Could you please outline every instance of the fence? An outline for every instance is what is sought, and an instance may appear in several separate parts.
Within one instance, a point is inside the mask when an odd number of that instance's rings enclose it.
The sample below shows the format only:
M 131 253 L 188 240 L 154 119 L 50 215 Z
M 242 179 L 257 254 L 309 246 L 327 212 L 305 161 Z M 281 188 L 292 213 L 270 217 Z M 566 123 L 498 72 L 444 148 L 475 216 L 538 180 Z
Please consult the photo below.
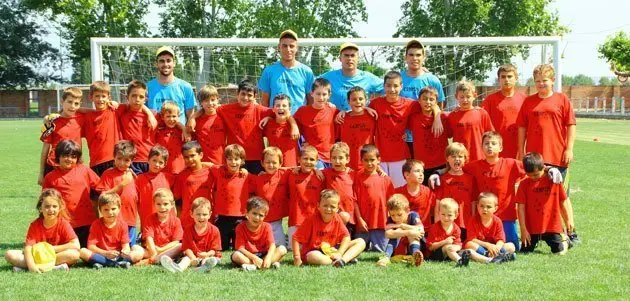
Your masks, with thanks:
M 603 98 L 596 97 L 592 98 L 586 97 L 584 98 L 572 99 L 574 107 L 574 111 L 579 115 L 585 115 L 581 113 L 606 115 L 610 114 L 617 115 L 622 115 L 626 114 L 626 112 L 630 113 L 630 110 L 626 109 L 625 97 L 614 97 L 610 98 L 602 97 Z

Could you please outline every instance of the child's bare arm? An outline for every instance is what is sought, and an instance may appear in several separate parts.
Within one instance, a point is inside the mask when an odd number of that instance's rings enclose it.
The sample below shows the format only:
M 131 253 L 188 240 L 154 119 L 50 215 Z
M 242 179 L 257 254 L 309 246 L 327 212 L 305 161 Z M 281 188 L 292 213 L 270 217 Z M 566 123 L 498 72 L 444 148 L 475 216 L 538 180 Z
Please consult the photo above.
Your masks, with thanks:
M 147 250 L 149 255 L 149 259 L 153 260 L 154 258 L 158 253 L 158 251 L 154 242 L 153 237 L 146 237 L 145 241 L 146 247 Z
M 297 240 L 293 239 L 292 241 L 293 257 L 293 261 L 295 266 L 301 266 L 302 264 L 302 262 L 300 254 L 301 254 L 300 249 L 300 244 Z
M 241 253 L 251 261 L 259 268 L 261 268 L 263 263 L 263 259 L 248 251 L 245 247 L 242 247 L 237 250 Z
M 79 250 L 80 248 L 80 246 L 78 238 L 75 238 L 65 244 L 53 246 L 55 253 L 59 253 L 64 251 L 67 250 Z
M 41 273 L 41 272 L 37 267 L 34 259 L 32 253 L 32 246 L 26 246 L 24 249 L 24 256 L 27 267 L 30 272 L 34 272 Z
M 295 140 L 299 139 L 300 135 L 300 132 L 297 124 L 295 120 L 292 116 L 290 116 L 287 121 L 291 126 L 291 137 Z
M 177 245 L 181 243 L 178 241 L 172 241 L 161 247 L 156 247 L 156 250 L 159 252 L 157 253 L 161 253 L 177 246 Z
M 195 254 L 191 249 L 185 249 L 183 253 L 193 262 L 197 260 L 197 256 Z
M 524 150 L 525 146 L 525 143 L 527 135 L 527 131 L 525 127 L 519 127 L 518 130 L 517 151 L 517 160 L 522 160 L 525 154 Z
M 123 243 L 120 253 L 120 255 L 125 258 L 131 258 L 129 257 L 130 251 L 130 244 L 128 243 L 124 244 Z
M 568 232 L 570 233 L 574 231 L 574 226 L 573 213 L 572 204 L 569 198 L 567 198 L 562 204 L 560 211 Z
M 263 260 L 262 267 L 263 269 L 267 269 L 270 267 L 271 267 L 273 257 L 275 253 L 276 249 L 276 248 L 275 244 L 271 244 L 264 259 Z
M 337 252 L 331 255 L 331 259 L 335 260 L 340 259 L 343 255 L 348 249 L 350 244 L 351 239 L 350 236 L 345 236 L 340 243 L 339 247 Z
M 46 143 L 43 143 L 42 148 L 42 150 L 40 156 L 40 173 L 38 179 L 38 184 L 41 186 L 43 183 L 45 165 L 47 160 L 48 154 L 50 150 L 50 144 Z
M 566 149 L 565 149 L 563 154 L 562 161 L 567 164 L 568 164 L 572 161 L 573 157 L 573 148 L 575 139 L 576 131 L 576 125 L 571 125 L 567 127 L 567 144 Z
M 113 259 L 119 256 L 120 254 L 121 253 L 115 250 L 104 250 L 95 245 L 88 245 L 88 249 L 94 253 L 104 256 L 109 259 Z
M 523 244 L 524 247 L 530 246 L 529 245 L 531 241 L 531 237 L 527 229 L 525 221 L 526 220 L 525 205 L 523 204 L 518 204 L 518 214 L 519 226 L 521 234 L 521 240 Z
M 358 203 L 355 202 L 354 213 L 356 218 L 357 224 L 357 231 L 360 232 L 365 232 L 369 229 L 367 229 L 367 224 L 363 218 L 362 219 L 361 213 L 359 208 Z
M 444 240 L 433 243 L 429 249 L 432 251 L 434 251 L 446 245 L 451 244 L 455 241 L 455 238 L 451 236 L 450 236 L 445 239 Z
M 118 193 L 126 186 L 136 177 L 132 170 L 131 169 L 127 169 L 123 174 L 121 182 L 120 182 L 116 185 L 110 189 L 108 190 L 103 191 L 102 193 Z

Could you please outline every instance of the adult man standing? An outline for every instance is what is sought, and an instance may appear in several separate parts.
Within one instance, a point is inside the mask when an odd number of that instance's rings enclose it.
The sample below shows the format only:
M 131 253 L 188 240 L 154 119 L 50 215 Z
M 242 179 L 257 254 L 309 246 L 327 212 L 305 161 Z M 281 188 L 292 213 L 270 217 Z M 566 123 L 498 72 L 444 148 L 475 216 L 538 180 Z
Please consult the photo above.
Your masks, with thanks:
M 310 67 L 303 64 L 296 60 L 296 55 L 298 50 L 298 46 L 297 42 L 298 38 L 297 34 L 291 30 L 285 30 L 280 34 L 278 48 L 280 55 L 280 60 L 264 68 L 260 79 L 258 82 L 258 87 L 261 91 L 261 104 L 264 106 L 272 107 L 275 96 L 279 94 L 285 94 L 290 97 L 291 105 L 291 114 L 295 113 L 298 108 L 304 105 L 308 102 L 309 93 L 314 80 L 314 75 Z
M 196 101 L 192 87 L 189 83 L 174 76 L 174 69 L 176 65 L 174 52 L 170 47 L 162 46 L 157 51 L 155 65 L 158 71 L 158 76 L 147 83 L 148 91 L 148 99 L 146 106 L 151 109 L 159 111 L 165 101 L 173 101 L 179 106 L 180 110 L 179 120 L 182 124 L 186 124 L 187 119 L 191 117 L 194 112 Z
M 369 96 L 371 93 L 383 94 L 383 80 L 369 72 L 358 69 L 359 53 L 359 49 L 357 45 L 350 42 L 346 42 L 341 45 L 340 52 L 340 60 L 342 64 L 342 68 L 324 73 L 321 77 L 330 81 L 332 88 L 330 101 L 341 111 L 349 111 L 350 107 L 347 101 L 347 91 L 353 87 L 358 86 L 363 88 Z

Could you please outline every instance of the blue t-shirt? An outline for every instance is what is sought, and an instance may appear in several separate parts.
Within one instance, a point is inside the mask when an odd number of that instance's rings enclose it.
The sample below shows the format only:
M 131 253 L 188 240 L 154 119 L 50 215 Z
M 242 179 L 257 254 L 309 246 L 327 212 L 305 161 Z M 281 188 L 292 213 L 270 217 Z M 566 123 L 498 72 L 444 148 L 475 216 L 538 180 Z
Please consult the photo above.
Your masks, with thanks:
M 299 62 L 293 68 L 285 68 L 279 61 L 265 67 L 258 83 L 258 88 L 262 91 L 270 95 L 269 107 L 273 107 L 273 101 L 275 96 L 279 94 L 285 94 L 289 96 L 291 100 L 291 114 L 294 114 L 299 108 L 305 104 L 305 97 L 311 90 L 314 79 L 314 75 L 311 68 Z
M 179 120 L 182 124 L 186 124 L 186 111 L 192 109 L 196 106 L 196 99 L 191 84 L 183 80 L 176 78 L 166 86 L 160 84 L 156 77 L 147 83 L 148 93 L 148 99 L 146 106 L 151 109 L 155 110 L 159 112 L 164 102 L 169 100 L 174 102 L 180 107 L 180 113 Z
M 437 101 L 442 103 L 445 99 L 444 91 L 441 83 L 437 77 L 431 73 L 426 72 L 421 75 L 417 77 L 412 77 L 407 74 L 407 70 L 401 70 L 402 82 L 403 87 L 400 96 L 412 99 L 413 100 L 418 100 L 420 95 L 420 91 L 427 86 L 431 86 L 435 88 L 438 92 Z M 407 142 L 413 142 L 412 132 L 409 130 L 406 131 L 407 135 L 406 137 Z
M 419 213 L 418 213 L 414 211 L 410 211 L 408 217 L 406 224 L 411 225 L 417 225 L 416 221 L 420 221 L 420 218 Z M 395 224 L 391 217 L 388 217 L 387 222 L 387 224 Z
M 329 71 L 319 77 L 329 80 L 331 84 L 331 96 L 330 100 L 340 111 L 346 111 L 351 110 L 347 100 L 347 91 L 356 86 L 362 87 L 366 91 L 368 99 L 370 98 L 370 94 L 375 93 L 384 94 L 383 80 L 377 77 L 369 72 L 361 70 L 357 70 L 357 73 L 351 77 L 344 76 L 341 69 Z

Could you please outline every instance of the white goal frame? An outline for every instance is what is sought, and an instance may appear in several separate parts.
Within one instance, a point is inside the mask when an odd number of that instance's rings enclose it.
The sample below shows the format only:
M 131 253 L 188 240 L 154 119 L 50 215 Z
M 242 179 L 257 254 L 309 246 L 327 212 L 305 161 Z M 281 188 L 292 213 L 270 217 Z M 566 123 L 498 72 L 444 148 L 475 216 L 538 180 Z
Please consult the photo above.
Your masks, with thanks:
M 90 41 L 91 47 L 91 67 L 92 81 L 103 80 L 104 76 L 102 46 L 153 46 L 157 48 L 164 45 L 173 46 L 196 46 L 200 47 L 217 46 L 260 46 L 275 47 L 279 44 L 277 39 L 222 38 L 218 39 L 210 38 L 110 38 L 92 37 Z M 552 45 L 553 63 L 556 73 L 556 77 L 554 87 L 556 91 L 562 91 L 562 69 L 560 44 L 562 40 L 562 36 L 520 36 L 518 37 L 464 37 L 442 38 L 417 38 L 426 46 L 438 45 L 455 46 L 496 45 Z M 300 46 L 338 46 L 345 42 L 352 42 L 360 46 L 404 46 L 411 38 L 388 38 L 384 39 L 364 38 L 354 38 L 350 39 L 340 38 L 307 38 L 298 40 Z

